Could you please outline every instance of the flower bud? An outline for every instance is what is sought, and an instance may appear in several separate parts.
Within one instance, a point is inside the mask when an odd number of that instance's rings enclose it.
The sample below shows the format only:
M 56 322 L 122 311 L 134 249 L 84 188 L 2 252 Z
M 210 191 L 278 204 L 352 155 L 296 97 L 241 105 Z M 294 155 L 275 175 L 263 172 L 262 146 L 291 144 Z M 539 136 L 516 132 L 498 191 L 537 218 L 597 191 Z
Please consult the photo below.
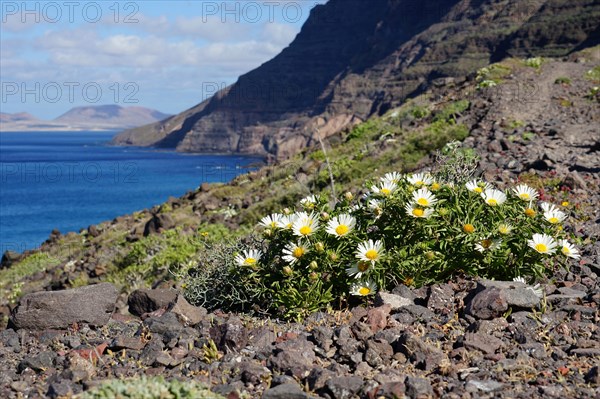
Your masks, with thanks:
M 426 259 L 431 261 L 432 260 L 435 258 L 435 253 L 433 251 L 429 251 L 425 253 L 425 255 Z
M 332 251 L 329 255 L 330 260 L 334 262 L 338 261 L 339 259 L 339 255 L 335 252 Z
M 326 212 L 322 212 L 321 214 L 321 218 L 325 221 L 328 221 L 330 219 L 330 215 Z
M 318 280 L 320 276 L 319 275 L 318 273 L 313 272 L 309 274 L 309 279 L 314 282 L 314 281 Z
M 344 195 L 345 199 L 348 201 L 352 201 L 354 197 L 352 193 L 350 192 L 346 192 Z
M 293 271 L 291 267 L 289 266 L 285 266 L 283 269 L 283 274 L 286 276 L 291 276 L 293 273 Z
M 315 245 L 315 250 L 318 252 L 323 252 L 325 248 L 324 244 L 321 242 L 317 242 Z
M 317 270 L 318 268 L 318 263 L 316 261 L 312 261 L 309 265 L 309 268 L 312 270 Z
M 265 229 L 263 233 L 265 237 L 271 237 L 273 235 L 273 231 L 270 229 Z
M 287 215 L 291 214 L 291 210 L 288 208 L 284 208 L 282 212 L 283 212 L 283 214 Z

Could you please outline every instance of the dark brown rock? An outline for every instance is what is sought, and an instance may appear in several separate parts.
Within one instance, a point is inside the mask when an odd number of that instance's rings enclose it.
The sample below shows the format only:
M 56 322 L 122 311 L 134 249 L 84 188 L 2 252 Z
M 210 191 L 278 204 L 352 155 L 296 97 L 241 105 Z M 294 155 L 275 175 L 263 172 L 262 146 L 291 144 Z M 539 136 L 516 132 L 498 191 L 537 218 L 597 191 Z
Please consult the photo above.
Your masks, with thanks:
M 138 289 L 129 295 L 128 300 L 129 312 L 134 315 L 138 316 L 155 311 L 162 308 L 167 308 L 172 303 L 177 300 L 178 292 L 174 290 L 166 289 Z
M 18 329 L 31 329 L 35 330 L 56 329 L 65 329 L 76 323 L 86 323 L 98 326 L 104 325 L 109 321 L 114 309 L 118 294 L 117 290 L 111 283 L 102 283 L 69 290 L 41 292 L 25 295 L 11 315 L 11 323 Z
M 492 287 L 493 288 L 486 288 L 475 295 L 466 305 L 466 312 L 471 315 L 480 319 L 492 319 L 503 315 L 508 309 L 508 305 L 505 294 L 501 289 Z

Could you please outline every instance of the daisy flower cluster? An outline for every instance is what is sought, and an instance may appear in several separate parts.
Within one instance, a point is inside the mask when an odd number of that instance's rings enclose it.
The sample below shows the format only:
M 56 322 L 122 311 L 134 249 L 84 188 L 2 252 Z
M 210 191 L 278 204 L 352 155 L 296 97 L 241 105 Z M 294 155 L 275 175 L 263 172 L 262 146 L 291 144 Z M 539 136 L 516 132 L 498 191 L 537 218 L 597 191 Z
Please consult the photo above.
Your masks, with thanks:
M 580 254 L 563 225 L 569 215 L 566 208 L 540 201 L 540 193 L 525 184 L 520 184 L 505 190 L 479 179 L 458 183 L 440 181 L 430 173 L 403 174 L 391 172 L 374 181 L 367 182 L 361 192 L 346 192 L 332 205 L 321 196 L 310 195 L 300 200 L 297 210 L 286 209 L 263 217 L 257 227 L 265 239 L 262 247 L 243 250 L 235 259 L 238 266 L 247 269 L 265 288 L 274 308 L 295 312 L 320 310 L 335 301 L 347 301 L 354 297 L 367 297 L 382 289 L 389 289 L 400 283 L 417 285 L 446 280 L 458 274 L 498 279 L 533 278 L 541 276 L 557 265 L 568 265 L 567 261 L 579 259 Z

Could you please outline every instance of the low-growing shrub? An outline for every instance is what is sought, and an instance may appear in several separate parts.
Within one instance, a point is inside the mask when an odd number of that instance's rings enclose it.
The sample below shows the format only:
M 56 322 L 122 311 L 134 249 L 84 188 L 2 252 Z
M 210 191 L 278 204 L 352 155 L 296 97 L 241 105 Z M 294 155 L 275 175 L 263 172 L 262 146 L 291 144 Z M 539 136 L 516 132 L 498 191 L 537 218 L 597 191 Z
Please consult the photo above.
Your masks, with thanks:
M 167 381 L 162 377 L 143 377 L 125 380 L 110 380 L 103 383 L 96 387 L 77 396 L 80 399 L 124 398 L 139 399 L 182 399 L 186 398 L 193 399 L 222 399 L 223 397 L 210 391 L 210 390 L 200 383 L 193 381 L 182 382 L 175 379 Z
M 538 203 L 539 192 L 523 184 L 503 191 L 480 179 L 448 179 L 449 175 L 424 173 L 404 175 L 389 172 L 378 180 L 367 182 L 368 195 L 357 198 L 347 192 L 332 208 L 326 198 L 311 196 L 304 198 L 296 209 L 266 216 L 260 223 L 265 240 L 238 252 L 235 258 L 237 281 L 247 287 L 254 287 L 256 305 L 289 318 L 300 318 L 316 310 L 348 301 L 351 296 L 366 297 L 381 289 L 390 289 L 400 283 L 418 286 L 448 279 L 458 275 L 478 276 L 495 279 L 525 278 L 531 280 L 544 275 L 555 267 L 568 265 L 567 260 L 579 258 L 578 250 L 570 243 L 561 225 L 568 215 L 560 209 L 545 202 Z

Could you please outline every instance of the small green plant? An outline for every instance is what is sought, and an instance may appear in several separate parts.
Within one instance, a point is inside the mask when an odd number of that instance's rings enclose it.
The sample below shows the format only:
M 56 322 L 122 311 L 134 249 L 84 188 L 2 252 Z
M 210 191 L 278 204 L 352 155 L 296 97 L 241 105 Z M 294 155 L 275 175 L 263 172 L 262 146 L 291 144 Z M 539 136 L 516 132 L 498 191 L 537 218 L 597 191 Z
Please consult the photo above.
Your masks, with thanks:
M 6 269 L 0 270 L 0 295 L 5 298 L 9 298 L 12 303 L 15 303 L 21 295 L 21 289 L 23 285 L 21 280 L 36 273 L 45 271 L 59 264 L 60 260 L 44 252 L 38 252 L 28 256 L 24 259 Z
M 477 89 L 479 90 L 487 88 L 492 88 L 497 86 L 497 84 L 495 81 L 486 79 L 487 80 L 483 80 L 477 84 Z
M 591 88 L 590 88 L 586 96 L 586 98 L 590 99 L 591 100 L 598 100 L 596 101 L 600 102 L 600 87 L 596 86 L 595 86 Z
M 592 81 L 596 83 L 600 83 L 600 65 L 598 65 L 591 69 L 586 72 L 584 76 L 587 79 Z
M 553 205 L 541 202 L 541 209 L 535 205 L 540 193 L 522 183 L 506 192 L 478 179 L 469 180 L 475 159 L 473 154 L 462 153 L 462 159 L 451 159 L 448 165 L 466 165 L 462 176 L 453 176 L 447 171 L 433 175 L 426 173 L 403 175 L 393 172 L 379 179 L 367 182 L 368 196 L 362 201 L 346 193 L 333 207 L 317 195 L 303 199 L 299 208 L 268 216 L 261 221 L 265 241 L 240 251 L 234 259 L 245 286 L 255 285 L 257 304 L 272 313 L 298 319 L 318 309 L 374 294 L 379 289 L 389 289 L 399 284 L 419 286 L 461 275 L 479 276 L 493 279 L 536 278 L 557 266 L 566 266 L 569 259 L 579 259 L 578 251 L 568 240 L 561 224 L 568 215 Z M 445 149 L 450 158 L 457 157 L 456 145 L 452 144 Z
M 560 77 L 556 79 L 554 83 L 560 85 L 571 85 L 572 82 L 570 78 L 566 77 Z
M 137 399 L 224 399 L 220 395 L 213 393 L 206 387 L 200 383 L 195 381 L 188 381 L 182 382 L 175 379 L 167 381 L 162 377 L 143 377 L 125 380 L 109 380 L 96 387 L 77 396 L 80 399 L 128 398 Z
M 535 133 L 531 132 L 524 132 L 522 135 L 522 139 L 526 141 L 532 140 L 536 136 Z
M 215 343 L 212 339 L 209 339 L 208 343 L 203 345 L 202 349 L 203 353 L 203 360 L 208 364 L 210 364 L 218 360 L 222 357 L 222 355 L 218 350 Z
M 537 69 L 539 69 L 542 65 L 544 63 L 544 59 L 541 57 L 533 57 L 526 59 L 525 62 L 524 62 L 526 66 L 531 67 Z

